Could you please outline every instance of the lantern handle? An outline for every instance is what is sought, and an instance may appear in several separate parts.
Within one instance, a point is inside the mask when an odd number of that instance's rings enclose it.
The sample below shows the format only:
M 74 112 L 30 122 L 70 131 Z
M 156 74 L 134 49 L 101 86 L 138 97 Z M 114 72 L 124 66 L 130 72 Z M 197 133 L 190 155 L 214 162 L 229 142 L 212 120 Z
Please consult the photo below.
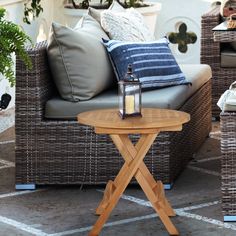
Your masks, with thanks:
M 137 75 L 133 74 L 133 71 L 132 64 L 128 64 L 127 71 L 127 72 L 124 78 L 124 81 L 130 82 L 134 81 L 132 82 L 136 82 L 140 80 L 135 76 Z
M 132 64 L 128 64 L 127 70 L 127 74 L 133 74 Z

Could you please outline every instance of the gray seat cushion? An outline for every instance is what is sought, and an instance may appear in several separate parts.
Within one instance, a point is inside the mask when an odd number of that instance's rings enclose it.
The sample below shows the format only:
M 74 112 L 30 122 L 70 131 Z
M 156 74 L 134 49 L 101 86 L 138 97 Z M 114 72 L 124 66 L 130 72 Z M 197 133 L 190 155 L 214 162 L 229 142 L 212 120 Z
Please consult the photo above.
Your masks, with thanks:
M 221 67 L 236 67 L 236 51 L 232 49 L 233 50 L 227 49 L 223 50 L 222 49 L 221 56 Z
M 235 50 L 233 51 L 236 51 L 236 41 L 234 41 L 230 43 L 231 47 Z
M 148 91 L 142 92 L 142 103 L 143 107 L 163 108 L 174 109 L 179 109 L 191 95 L 192 95 L 204 84 L 212 77 L 211 70 L 208 65 L 192 65 L 180 65 L 181 69 L 185 75 L 188 81 L 192 83 L 192 86 L 186 85 L 182 85 L 170 87 Z M 64 100 L 58 97 L 55 97 L 47 101 L 46 106 L 46 110 L 45 117 L 52 119 L 76 119 L 77 114 L 86 111 L 97 109 L 101 109 L 118 107 L 118 101 L 117 90 L 113 90 L 115 89 L 106 91 L 91 99 L 86 101 L 72 102 Z

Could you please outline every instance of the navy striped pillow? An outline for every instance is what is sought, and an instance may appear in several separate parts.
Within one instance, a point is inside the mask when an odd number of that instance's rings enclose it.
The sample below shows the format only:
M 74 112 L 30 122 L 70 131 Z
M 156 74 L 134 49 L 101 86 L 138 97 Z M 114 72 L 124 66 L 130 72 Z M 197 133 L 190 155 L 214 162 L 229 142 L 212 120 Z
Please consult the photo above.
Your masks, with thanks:
M 127 68 L 128 64 L 132 64 L 133 70 L 136 75 L 140 80 L 143 89 L 158 88 L 177 85 L 190 84 L 186 79 L 184 75 L 178 65 L 168 46 L 168 40 L 164 38 L 154 42 L 125 42 L 113 40 L 103 40 L 103 42 L 106 47 L 108 52 L 118 80 L 122 80 L 127 72 Z

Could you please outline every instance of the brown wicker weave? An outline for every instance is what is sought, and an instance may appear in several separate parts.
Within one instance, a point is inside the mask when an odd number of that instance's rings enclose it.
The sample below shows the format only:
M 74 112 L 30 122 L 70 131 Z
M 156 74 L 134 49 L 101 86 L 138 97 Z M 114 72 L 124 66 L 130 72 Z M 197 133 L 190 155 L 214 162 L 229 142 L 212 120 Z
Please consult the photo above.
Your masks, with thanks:
M 236 41 L 236 31 L 215 31 L 217 32 L 213 32 L 213 40 L 216 42 L 229 42 Z
M 201 27 L 202 27 L 201 31 L 201 63 L 210 65 L 212 69 L 212 113 L 214 117 L 219 117 L 220 111 L 216 104 L 219 99 L 221 95 L 230 85 L 230 84 L 236 80 L 236 68 L 222 68 L 220 61 L 220 52 L 222 44 L 219 42 L 215 42 L 213 38 L 213 34 L 212 29 L 216 26 L 221 23 L 220 8 L 221 7 L 217 6 L 207 13 L 202 16 Z
M 78 124 L 77 121 L 53 120 L 44 119 L 44 106 L 47 99 L 53 96 L 54 90 L 48 66 L 45 43 L 40 43 L 35 48 L 28 51 L 33 61 L 34 69 L 28 72 L 22 62 L 17 57 L 16 66 L 16 166 L 16 184 L 94 184 L 105 183 L 116 176 L 119 169 L 123 162 L 116 149 L 107 135 L 96 135 L 89 127 Z M 150 150 L 145 160 L 147 165 L 154 177 L 160 179 L 166 184 L 171 184 L 183 169 L 209 133 L 211 128 L 211 80 L 203 86 L 182 106 L 181 110 L 191 114 L 191 121 L 185 125 L 182 132 L 161 133 Z M 160 144 L 155 145 L 156 141 Z
M 220 117 L 221 119 L 221 149 L 222 155 L 221 168 L 222 190 L 222 204 L 223 212 L 224 216 L 236 216 L 236 112 L 223 112 Z

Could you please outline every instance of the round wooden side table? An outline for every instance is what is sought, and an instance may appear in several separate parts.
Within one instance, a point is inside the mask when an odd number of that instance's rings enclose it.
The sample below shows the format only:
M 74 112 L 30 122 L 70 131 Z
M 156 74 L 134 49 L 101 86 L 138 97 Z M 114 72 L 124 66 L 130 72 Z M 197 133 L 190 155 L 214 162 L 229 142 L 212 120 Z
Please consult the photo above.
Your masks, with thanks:
M 125 162 L 114 181 L 108 181 L 104 194 L 103 199 L 96 210 L 96 213 L 99 217 L 89 234 L 91 236 L 98 235 L 116 204 L 128 185 L 132 178 L 134 176 L 154 208 L 170 235 L 179 235 L 179 234 L 169 217 L 171 216 L 175 216 L 175 213 L 165 196 L 163 185 L 161 181 L 155 181 L 153 177 L 143 161 L 145 156 L 158 134 L 162 131 L 182 131 L 182 125 L 190 120 L 190 115 L 184 112 L 164 109 L 144 108 L 142 110 L 142 117 L 130 117 L 122 120 L 119 115 L 118 109 L 107 109 L 84 112 L 78 115 L 78 122 L 82 124 L 92 126 L 97 134 L 108 134 L 111 138 L 125 161 Z M 128 134 L 140 134 L 139 141 L 134 145 L 129 138 Z

